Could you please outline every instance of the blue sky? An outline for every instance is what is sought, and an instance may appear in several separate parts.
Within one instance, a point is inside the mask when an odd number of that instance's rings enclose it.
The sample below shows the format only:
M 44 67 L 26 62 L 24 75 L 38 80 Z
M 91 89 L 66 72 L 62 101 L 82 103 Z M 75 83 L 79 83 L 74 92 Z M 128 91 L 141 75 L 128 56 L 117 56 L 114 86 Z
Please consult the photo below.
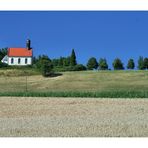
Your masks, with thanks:
M 32 42 L 32 46 L 34 50 L 34 55 L 36 56 L 40 54 L 47 54 L 51 58 L 57 58 L 61 56 L 67 56 L 71 54 L 72 47 L 74 48 L 77 56 L 78 63 L 86 64 L 90 57 L 96 57 L 98 61 L 98 59 L 102 57 L 107 59 L 110 68 L 112 68 L 112 62 L 116 57 L 120 57 L 126 67 L 128 58 L 133 58 L 137 64 L 138 56 L 148 56 L 148 12 L 120 11 L 26 11 L 22 12 L 16 11 L 0 11 L 0 48 L 5 47 L 25 47 L 26 38 L 30 38 Z

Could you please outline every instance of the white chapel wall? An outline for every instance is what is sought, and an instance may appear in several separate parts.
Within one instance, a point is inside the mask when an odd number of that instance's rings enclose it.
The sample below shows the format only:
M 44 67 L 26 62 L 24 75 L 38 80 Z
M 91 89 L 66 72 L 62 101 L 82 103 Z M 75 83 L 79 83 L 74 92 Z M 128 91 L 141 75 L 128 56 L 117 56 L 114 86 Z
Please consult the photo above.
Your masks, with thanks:
M 31 65 L 32 63 L 32 57 L 12 57 L 8 57 L 8 65 Z M 25 64 L 25 59 L 27 58 L 27 64 Z M 11 59 L 13 58 L 13 63 L 11 63 Z M 20 58 L 20 63 L 18 63 L 18 59 Z

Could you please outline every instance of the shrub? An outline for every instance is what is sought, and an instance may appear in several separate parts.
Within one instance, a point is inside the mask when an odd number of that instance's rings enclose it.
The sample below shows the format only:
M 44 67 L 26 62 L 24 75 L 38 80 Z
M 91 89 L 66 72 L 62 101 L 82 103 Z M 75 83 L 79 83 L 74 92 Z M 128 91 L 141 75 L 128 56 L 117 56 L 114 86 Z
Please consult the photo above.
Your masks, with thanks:
M 0 62 L 0 68 L 7 67 L 9 66 L 5 63 Z
M 52 68 L 53 70 L 53 66 L 52 63 L 46 60 L 42 62 L 42 68 L 41 66 L 42 75 L 45 77 L 51 76 L 53 73 Z
M 85 65 L 80 64 L 79 64 L 74 67 L 74 71 L 84 71 L 88 69 L 84 66 Z

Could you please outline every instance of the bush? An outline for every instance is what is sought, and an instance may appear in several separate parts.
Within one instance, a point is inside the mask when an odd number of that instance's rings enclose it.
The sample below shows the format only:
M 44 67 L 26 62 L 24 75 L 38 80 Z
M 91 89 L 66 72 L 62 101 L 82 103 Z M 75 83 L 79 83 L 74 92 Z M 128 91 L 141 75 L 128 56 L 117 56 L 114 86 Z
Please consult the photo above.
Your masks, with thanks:
M 81 64 L 77 64 L 79 65 L 71 66 L 67 66 L 63 67 L 65 66 L 61 67 L 54 67 L 54 71 L 56 72 L 60 72 L 73 71 L 84 71 L 88 69 L 83 65 Z
M 52 63 L 46 60 L 43 62 L 42 63 L 42 68 L 41 66 L 42 75 L 45 77 L 51 76 L 53 74 L 53 70 L 52 72 L 53 67 Z
M 0 62 L 0 68 L 7 67 L 8 67 L 8 64 Z
M 74 67 L 74 71 L 84 71 L 88 69 L 84 66 L 85 65 L 80 64 L 79 64 Z

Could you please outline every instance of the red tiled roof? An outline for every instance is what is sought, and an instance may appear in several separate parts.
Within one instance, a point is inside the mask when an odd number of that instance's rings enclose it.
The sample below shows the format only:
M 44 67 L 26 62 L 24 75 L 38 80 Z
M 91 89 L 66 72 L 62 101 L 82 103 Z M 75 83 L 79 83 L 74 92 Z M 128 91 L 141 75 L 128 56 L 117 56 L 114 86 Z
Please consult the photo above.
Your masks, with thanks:
M 9 57 L 14 56 L 14 57 L 16 56 L 19 57 L 17 56 L 22 57 L 28 57 L 32 56 L 32 49 L 28 50 L 27 48 L 9 48 L 8 51 L 8 55 Z

